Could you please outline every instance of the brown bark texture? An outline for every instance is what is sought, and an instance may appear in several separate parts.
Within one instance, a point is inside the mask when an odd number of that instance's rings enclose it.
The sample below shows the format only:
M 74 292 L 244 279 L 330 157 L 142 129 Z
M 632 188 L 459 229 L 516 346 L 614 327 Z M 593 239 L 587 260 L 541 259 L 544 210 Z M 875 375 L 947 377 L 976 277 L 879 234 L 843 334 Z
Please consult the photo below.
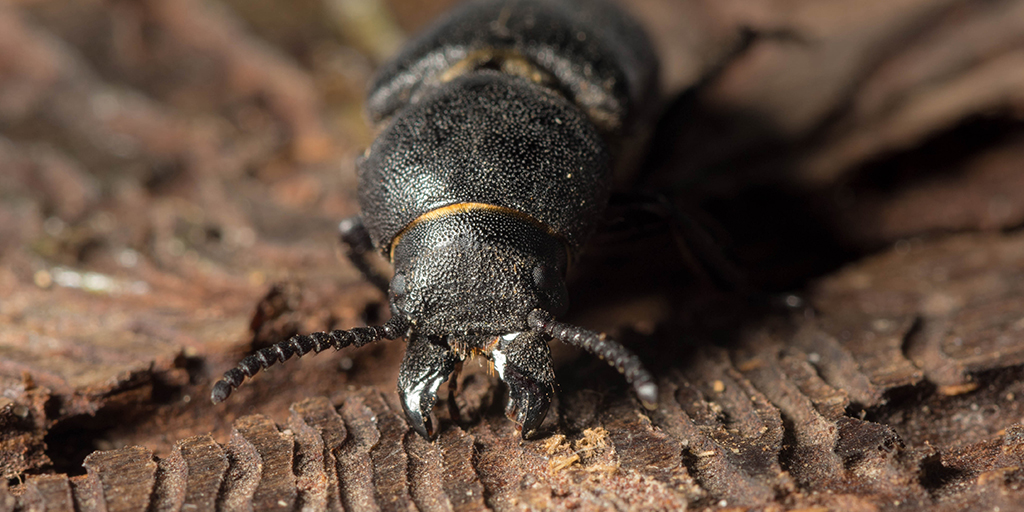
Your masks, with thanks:
M 360 111 L 374 68 L 408 35 L 447 9 L 448 1 L 0 0 L 0 498 L 0 510 L 790 510 L 1024 510 L 1024 185 L 1024 0 L 640 0 L 623 5 L 649 29 L 662 63 L 661 117 L 622 201 L 616 203 L 571 278 L 569 321 L 614 335 L 648 363 L 661 385 L 658 408 L 646 411 L 606 364 L 553 341 L 559 390 L 537 439 L 522 441 L 503 413 L 506 390 L 483 364 L 466 363 L 455 395 L 441 394 L 438 439 L 428 443 L 408 428 L 394 392 L 402 340 L 296 360 L 262 373 L 217 407 L 209 402 L 211 383 L 246 354 L 297 333 L 381 323 L 389 315 L 386 299 L 340 256 L 335 224 L 356 213 L 354 161 L 374 138 Z

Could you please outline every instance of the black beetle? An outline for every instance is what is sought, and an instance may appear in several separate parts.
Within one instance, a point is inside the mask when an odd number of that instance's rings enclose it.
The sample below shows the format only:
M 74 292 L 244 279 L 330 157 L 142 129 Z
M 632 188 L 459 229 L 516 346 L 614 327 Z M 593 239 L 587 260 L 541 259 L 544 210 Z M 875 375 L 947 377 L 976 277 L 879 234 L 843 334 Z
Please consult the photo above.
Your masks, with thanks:
M 363 216 L 341 222 L 342 239 L 354 264 L 389 296 L 392 318 L 381 326 L 299 335 L 246 357 L 213 387 L 213 402 L 224 400 L 247 377 L 290 356 L 365 344 L 382 339 L 409 338 L 399 377 L 399 393 L 410 425 L 428 440 L 434 433 L 431 411 L 439 388 L 463 359 L 478 353 L 490 359 L 510 390 L 507 412 L 526 437 L 534 433 L 546 414 L 555 387 L 549 344 L 551 337 L 583 348 L 605 359 L 624 374 L 645 406 L 654 407 L 658 387 L 637 356 L 605 335 L 553 320 L 567 309 L 566 271 L 606 209 L 612 165 L 611 153 L 619 152 L 655 88 L 656 62 L 649 42 L 638 24 L 606 1 L 484 0 L 463 4 L 411 42 L 376 77 L 367 99 L 369 117 L 384 128 L 359 163 L 359 198 Z M 372 269 L 365 257 L 374 247 L 391 260 L 396 272 L 390 282 Z

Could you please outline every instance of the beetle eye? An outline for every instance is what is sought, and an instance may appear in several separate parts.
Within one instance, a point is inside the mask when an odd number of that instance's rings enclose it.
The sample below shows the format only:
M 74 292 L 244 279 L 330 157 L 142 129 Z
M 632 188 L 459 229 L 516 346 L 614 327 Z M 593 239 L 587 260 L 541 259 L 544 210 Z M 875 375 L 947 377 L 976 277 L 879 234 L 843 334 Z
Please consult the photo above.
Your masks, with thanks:
M 406 290 L 406 279 L 404 273 L 399 272 L 395 274 L 390 284 L 390 292 L 395 296 L 400 296 L 405 294 Z
M 551 265 L 541 264 L 533 269 L 533 280 L 535 285 L 542 290 L 550 290 L 558 287 L 560 283 L 560 277 L 557 272 Z

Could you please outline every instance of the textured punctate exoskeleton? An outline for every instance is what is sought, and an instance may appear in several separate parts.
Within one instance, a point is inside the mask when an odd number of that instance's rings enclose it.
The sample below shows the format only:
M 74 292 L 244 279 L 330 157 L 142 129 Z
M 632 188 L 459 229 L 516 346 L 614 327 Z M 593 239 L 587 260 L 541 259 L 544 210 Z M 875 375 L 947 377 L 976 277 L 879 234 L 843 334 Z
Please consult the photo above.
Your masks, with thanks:
M 370 117 L 382 130 L 359 164 L 360 216 L 342 222 L 342 235 L 354 263 L 388 293 L 393 317 L 382 326 L 297 336 L 246 358 L 214 387 L 213 399 L 218 402 L 259 369 L 297 354 L 407 336 L 409 345 L 399 374 L 399 391 L 410 425 L 425 437 L 432 437 L 436 425 L 430 419 L 438 389 L 462 360 L 473 355 L 488 357 L 510 390 L 507 413 L 528 437 L 542 423 L 555 388 L 548 342 L 554 337 L 594 352 L 622 371 L 646 406 L 654 403 L 658 393 L 652 377 L 633 353 L 601 334 L 554 320 L 569 304 L 564 275 L 599 220 L 607 204 L 613 158 L 639 119 L 655 87 L 656 62 L 645 34 L 632 19 L 604 1 L 489 0 L 464 3 L 415 39 L 380 70 L 370 90 L 367 106 Z M 375 273 L 364 257 L 375 248 L 393 263 L 395 272 L 390 281 Z

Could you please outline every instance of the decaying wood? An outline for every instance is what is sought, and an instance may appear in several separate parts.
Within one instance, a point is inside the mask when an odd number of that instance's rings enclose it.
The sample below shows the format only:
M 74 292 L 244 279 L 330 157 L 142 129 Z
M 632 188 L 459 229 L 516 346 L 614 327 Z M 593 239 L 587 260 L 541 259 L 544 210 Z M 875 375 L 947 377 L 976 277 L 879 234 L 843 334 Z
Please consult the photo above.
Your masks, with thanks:
M 353 162 L 372 137 L 356 112 L 379 47 L 328 2 L 293 2 L 285 16 L 270 4 L 153 0 L 92 1 L 0 1 L 0 473 L 0 510 L 665 510 L 670 509 L 1017 510 L 1024 501 L 1024 177 L 1024 61 L 1024 1 L 872 0 L 862 2 L 645 0 L 627 5 L 650 29 L 663 58 L 666 107 L 638 188 L 658 191 L 702 223 L 741 276 L 736 294 L 707 289 L 689 274 L 668 229 L 630 239 L 627 247 L 594 247 L 572 282 L 574 322 L 611 332 L 635 349 L 659 377 L 661 399 L 655 411 L 640 408 L 612 369 L 554 344 L 560 390 L 537 439 L 522 442 L 503 412 L 505 389 L 483 368 L 467 363 L 456 397 L 442 398 L 437 410 L 442 432 L 430 443 L 408 429 L 394 392 L 402 342 L 294 361 L 260 375 L 217 408 L 208 403 L 210 382 L 247 352 L 299 332 L 377 323 L 388 313 L 384 298 L 336 255 L 335 222 L 355 212 Z M 409 30 L 427 21 L 419 3 L 394 0 L 391 6 Z
M 810 306 L 795 316 L 769 319 L 743 336 L 736 347 L 694 349 L 685 364 L 663 371 L 659 409 L 649 413 L 619 390 L 610 392 L 595 376 L 562 396 L 542 438 L 520 443 L 511 424 L 497 412 L 469 425 L 448 424 L 434 444 L 423 441 L 406 426 L 390 392 L 358 390 L 342 393 L 340 404 L 322 396 L 295 403 L 288 420 L 253 414 L 236 419 L 230 440 L 221 446 L 205 434 L 177 441 L 170 455 L 154 463 L 152 451 L 136 447 L 96 452 L 84 461 L 89 475 L 71 488 L 63 476 L 38 476 L 15 488 L 19 507 L 60 502 L 127 504 L 128 510 L 159 503 L 159 509 L 178 510 L 187 503 L 208 509 L 215 501 L 224 508 L 293 509 L 298 503 L 315 509 L 464 510 L 583 507 L 683 508 L 689 506 L 761 507 L 781 499 L 787 507 L 844 507 L 902 503 L 902 508 L 955 510 L 972 500 L 1006 508 L 1024 498 L 1019 472 L 1024 444 L 1017 393 L 1024 392 L 1020 366 L 1024 349 L 1016 333 L 1024 284 L 1024 235 L 959 235 L 875 256 L 816 283 L 808 297 Z M 919 367 L 914 353 L 934 353 L 941 368 L 959 369 L 958 378 L 930 383 L 926 377 L 936 371 L 926 359 Z M 945 432 L 933 431 L 929 424 L 942 419 Z M 864 412 L 851 416 L 853 402 Z M 912 348 L 926 342 L 931 350 Z

